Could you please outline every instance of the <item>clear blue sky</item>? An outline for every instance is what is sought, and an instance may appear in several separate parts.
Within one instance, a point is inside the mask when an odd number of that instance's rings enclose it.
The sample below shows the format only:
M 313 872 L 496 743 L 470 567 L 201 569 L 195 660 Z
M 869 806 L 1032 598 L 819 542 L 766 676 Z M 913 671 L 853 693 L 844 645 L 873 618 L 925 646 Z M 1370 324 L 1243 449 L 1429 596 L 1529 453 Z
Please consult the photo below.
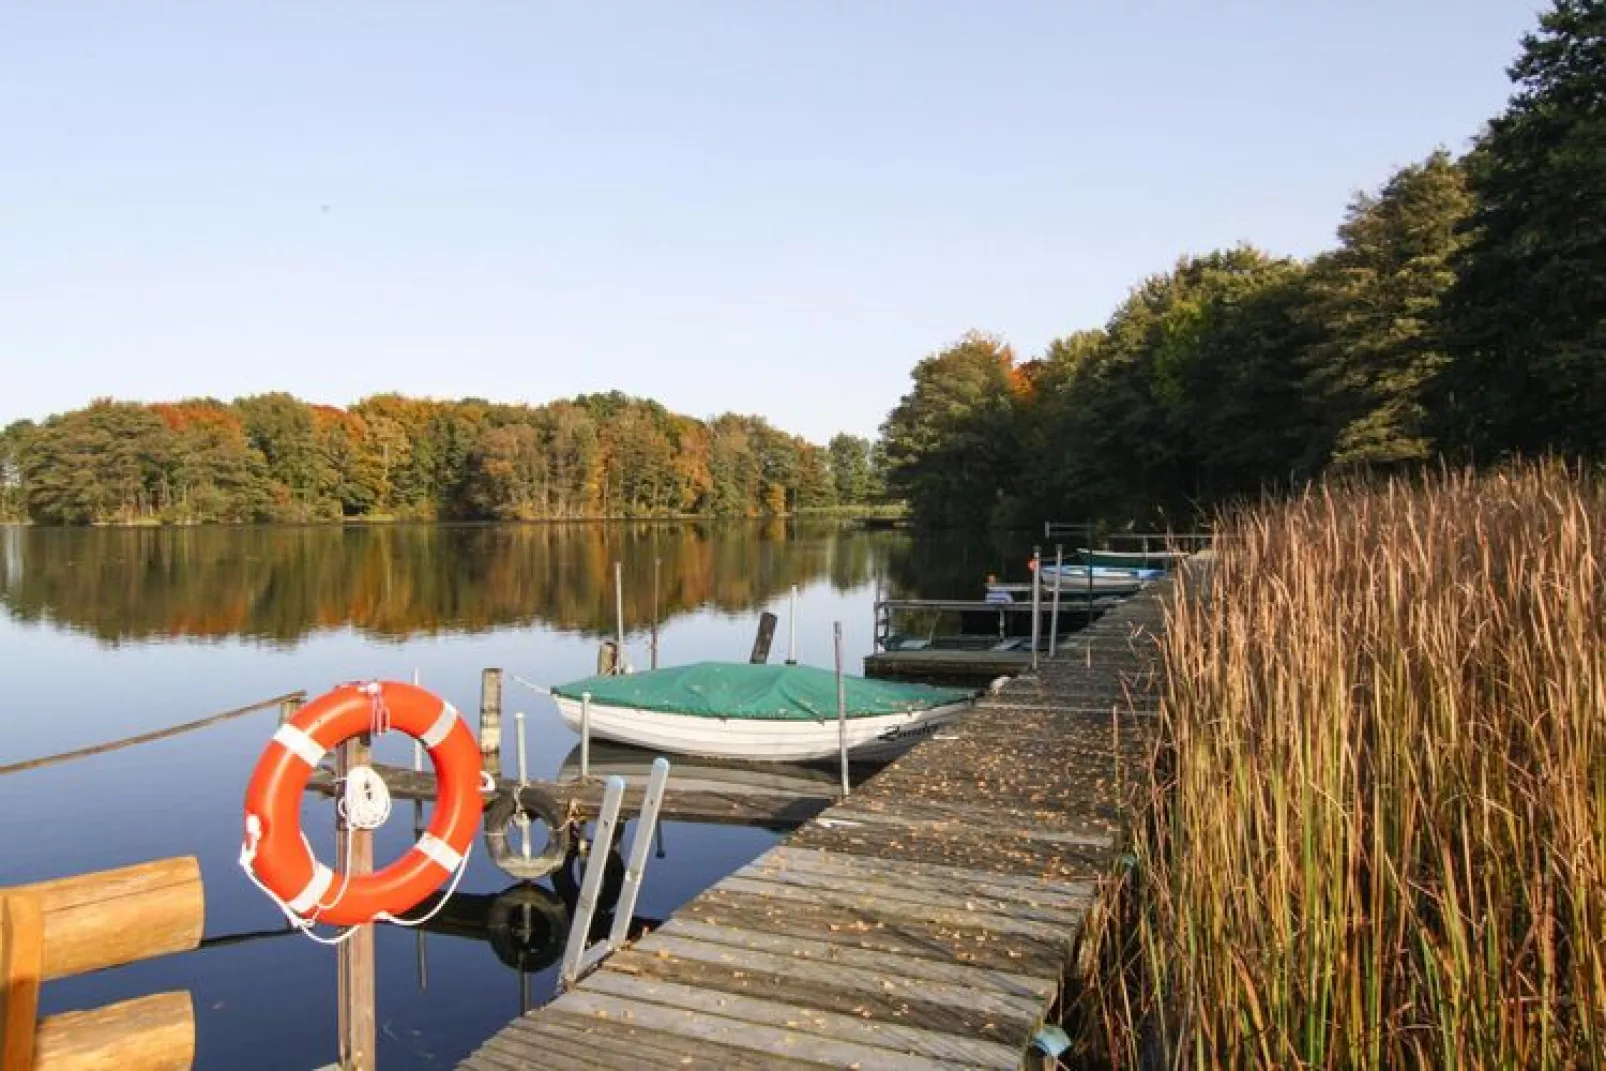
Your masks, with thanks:
M 1539 0 L 912 0 L 548 3 L 531 0 L 164 2 L 16 0 L 0 7 L 0 420 L 74 408 L 101 394 L 142 400 L 286 390 L 313 401 L 344 405 L 374 391 L 532 402 L 615 387 L 694 415 L 749 411 L 819 441 L 838 429 L 870 434 L 907 386 L 910 366 L 973 327 L 1002 334 L 1026 357 L 1060 334 L 1100 324 L 1133 283 L 1187 252 L 1248 240 L 1276 252 L 1306 256 L 1328 245 L 1348 198 L 1440 145 L 1459 151 L 1509 95 L 1505 72 Z

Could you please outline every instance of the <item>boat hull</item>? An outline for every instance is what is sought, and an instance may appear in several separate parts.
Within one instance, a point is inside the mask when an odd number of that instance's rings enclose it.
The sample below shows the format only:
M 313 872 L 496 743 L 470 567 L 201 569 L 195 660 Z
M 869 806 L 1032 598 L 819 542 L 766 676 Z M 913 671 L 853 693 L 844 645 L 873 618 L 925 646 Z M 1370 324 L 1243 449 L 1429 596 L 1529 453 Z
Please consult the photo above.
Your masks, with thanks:
M 607 739 L 652 749 L 686 755 L 782 762 L 806 762 L 834 757 L 840 754 L 839 724 L 835 719 L 779 719 L 729 718 L 668 713 L 591 702 L 588 727 L 593 738 Z M 899 753 L 972 708 L 972 700 L 922 710 L 847 719 L 848 749 L 853 758 L 873 758 Z M 554 694 L 554 699 L 564 723 L 573 731 L 581 731 L 581 701 Z

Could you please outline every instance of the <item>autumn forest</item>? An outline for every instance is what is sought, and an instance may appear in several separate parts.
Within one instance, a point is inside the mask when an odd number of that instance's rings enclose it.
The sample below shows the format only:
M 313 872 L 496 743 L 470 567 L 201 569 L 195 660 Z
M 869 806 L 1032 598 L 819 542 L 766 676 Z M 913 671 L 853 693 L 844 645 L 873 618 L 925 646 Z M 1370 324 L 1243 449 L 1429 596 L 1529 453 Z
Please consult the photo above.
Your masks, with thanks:
M 726 415 L 707 422 L 670 413 L 657 404 L 610 392 L 536 407 L 475 401 L 430 401 L 383 394 L 344 409 L 308 404 L 286 394 L 260 395 L 227 403 L 206 399 L 152 405 L 105 400 L 43 422 L 12 424 L 0 437 L 0 512 L 52 524 L 252 522 L 307 522 L 348 518 L 520 520 L 699 515 L 730 517 L 778 515 L 878 497 L 870 442 L 843 434 L 823 449 L 775 429 L 761 418 Z

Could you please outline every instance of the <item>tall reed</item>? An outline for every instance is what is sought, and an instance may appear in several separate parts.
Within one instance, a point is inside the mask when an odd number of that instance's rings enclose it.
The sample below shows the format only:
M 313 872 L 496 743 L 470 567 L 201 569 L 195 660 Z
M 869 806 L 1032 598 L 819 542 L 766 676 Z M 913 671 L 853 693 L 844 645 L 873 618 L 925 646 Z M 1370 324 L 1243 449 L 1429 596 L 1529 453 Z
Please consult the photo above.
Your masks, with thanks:
M 1099 984 L 1088 991 L 1105 1056 L 1118 1066 L 1568 1067 L 1606 1064 L 1606 491 L 1598 481 L 1548 462 L 1498 472 L 1319 487 L 1299 498 L 1222 517 L 1214 565 L 1181 581 L 1162 648 L 1166 674 L 1150 788 L 1139 805 L 1124 909 L 1103 914 Z

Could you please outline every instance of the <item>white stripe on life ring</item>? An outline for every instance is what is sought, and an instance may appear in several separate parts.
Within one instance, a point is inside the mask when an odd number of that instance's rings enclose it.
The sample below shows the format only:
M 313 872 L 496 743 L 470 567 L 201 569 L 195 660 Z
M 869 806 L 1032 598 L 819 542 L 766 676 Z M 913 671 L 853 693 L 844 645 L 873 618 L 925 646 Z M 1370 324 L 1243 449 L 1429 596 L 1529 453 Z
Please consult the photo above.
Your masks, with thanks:
M 294 725 L 284 724 L 278 728 L 272 739 L 301 759 L 310 767 L 316 768 L 326 753 L 326 749 L 311 736 Z
M 304 916 L 318 905 L 323 895 L 333 883 L 334 875 L 332 869 L 318 862 L 305 889 L 286 905 L 290 911 L 300 916 Z
M 441 710 L 434 723 L 418 738 L 424 747 L 432 750 L 447 738 L 459 720 L 458 711 L 449 703 L 443 702 Z
M 426 832 L 421 836 L 416 845 L 417 849 L 442 868 L 449 874 L 454 874 L 462 864 L 463 857 L 448 844 L 431 833 Z

